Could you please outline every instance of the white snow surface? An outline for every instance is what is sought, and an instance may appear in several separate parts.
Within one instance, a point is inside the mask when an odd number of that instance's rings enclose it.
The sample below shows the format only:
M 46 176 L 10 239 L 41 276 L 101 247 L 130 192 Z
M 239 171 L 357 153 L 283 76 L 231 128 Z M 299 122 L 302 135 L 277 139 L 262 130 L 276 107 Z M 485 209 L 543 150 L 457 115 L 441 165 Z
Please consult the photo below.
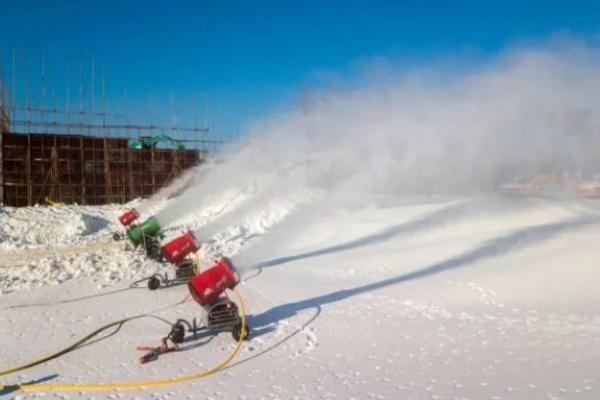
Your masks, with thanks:
M 223 372 L 194 382 L 144 390 L 85 392 L 0 392 L 0 399 L 475 399 L 599 399 L 600 393 L 600 292 L 597 288 L 600 275 L 600 201 L 575 198 L 529 197 L 481 195 L 464 198 L 427 198 L 383 199 L 339 210 L 317 203 L 292 212 L 285 203 L 267 204 L 225 227 L 204 241 L 209 241 L 201 253 L 205 266 L 220 254 L 230 256 L 245 278 L 239 288 L 247 303 L 252 334 L 238 358 Z M 131 282 L 157 271 L 171 271 L 171 267 L 148 260 L 141 251 L 125 250 L 123 242 L 114 247 L 110 234 L 120 229 L 116 219 L 125 206 L 0 208 L 0 369 L 11 367 L 56 351 L 106 323 L 145 311 L 158 310 L 181 300 L 188 292 L 184 285 L 159 290 L 127 289 Z M 51 383 L 123 382 L 164 378 L 191 373 L 217 364 L 235 345 L 228 333 L 186 342 L 180 352 L 166 354 L 147 364 L 139 365 L 137 346 L 157 346 L 170 327 L 157 319 L 131 321 L 119 330 L 54 361 L 0 378 L 2 385 L 36 380 Z M 203 316 L 200 306 L 192 302 L 152 313 L 169 321 Z M 63 249 L 106 242 L 107 247 L 84 253 L 19 256 L 15 253 Z M 232 211 L 224 205 L 205 211 L 205 219 L 183 219 L 196 231 Z M 169 230 L 168 236 L 176 236 L 183 224 Z

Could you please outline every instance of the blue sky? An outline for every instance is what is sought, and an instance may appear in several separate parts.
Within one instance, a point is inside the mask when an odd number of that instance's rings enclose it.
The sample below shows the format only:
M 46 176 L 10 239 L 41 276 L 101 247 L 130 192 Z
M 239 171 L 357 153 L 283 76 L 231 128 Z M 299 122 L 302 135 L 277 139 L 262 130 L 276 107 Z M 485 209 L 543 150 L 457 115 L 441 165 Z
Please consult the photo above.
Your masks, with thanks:
M 227 138 L 235 136 L 245 122 L 297 104 L 303 86 L 318 86 L 332 76 L 349 79 L 359 66 L 368 64 L 370 59 L 383 58 L 398 66 L 464 53 L 485 57 L 513 44 L 527 43 L 565 34 L 585 39 L 595 38 L 600 26 L 600 1 L 382 1 L 170 1 L 142 0 L 128 1 L 2 0 L 0 19 L 0 53 L 4 80 L 11 84 L 13 49 L 17 56 L 17 102 L 22 104 L 24 97 L 23 82 L 26 76 L 30 87 L 30 104 L 50 105 L 50 93 L 42 103 L 40 76 L 42 54 L 47 65 L 46 91 L 50 92 L 50 79 L 58 106 L 66 104 L 67 75 L 71 84 L 71 102 L 76 102 L 80 61 L 83 65 L 85 108 L 91 108 L 91 65 L 94 58 L 96 71 L 96 107 L 100 109 L 101 75 L 105 76 L 108 111 L 127 113 L 144 120 L 154 113 L 170 120 L 175 114 L 181 123 L 191 123 L 192 108 L 198 120 L 207 117 L 216 135 Z

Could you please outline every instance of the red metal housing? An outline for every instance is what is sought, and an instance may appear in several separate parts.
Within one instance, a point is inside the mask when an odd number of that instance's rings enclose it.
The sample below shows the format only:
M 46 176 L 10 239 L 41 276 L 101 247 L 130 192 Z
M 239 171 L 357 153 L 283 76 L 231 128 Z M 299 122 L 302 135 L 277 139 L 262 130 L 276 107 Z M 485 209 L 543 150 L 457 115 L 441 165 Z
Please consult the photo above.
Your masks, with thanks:
M 136 209 L 130 209 L 124 213 L 118 218 L 122 225 L 125 226 L 129 226 L 132 222 L 138 218 L 139 218 L 139 214 Z
M 239 282 L 239 277 L 230 260 L 226 258 L 223 258 L 213 266 L 196 276 L 188 282 L 188 287 L 192 296 L 197 303 L 204 307 L 214 304 L 225 290 L 234 288 Z
M 164 257 L 171 263 L 176 265 L 183 261 L 188 254 L 198 251 L 200 245 L 196 238 L 190 230 L 181 236 L 165 244 L 162 248 Z

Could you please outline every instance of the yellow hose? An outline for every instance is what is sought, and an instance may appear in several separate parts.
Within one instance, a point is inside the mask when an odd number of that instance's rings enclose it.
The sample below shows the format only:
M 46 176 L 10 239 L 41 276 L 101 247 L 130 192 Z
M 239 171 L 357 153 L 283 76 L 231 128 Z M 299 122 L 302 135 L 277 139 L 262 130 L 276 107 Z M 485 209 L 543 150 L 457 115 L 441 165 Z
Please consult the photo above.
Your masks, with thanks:
M 195 275 L 197 275 L 199 274 L 201 270 L 200 265 L 201 265 L 200 254 L 199 256 L 200 250 L 195 253 L 196 262 L 195 264 L 196 268 L 195 271 Z
M 0 258 L 4 259 L 9 258 L 32 257 L 44 257 L 65 254 L 73 254 L 82 253 L 99 249 L 121 246 L 121 243 L 97 243 L 93 244 L 80 246 L 73 246 L 56 249 L 48 250 L 35 250 L 29 251 L 8 253 L 4 253 L 0 254 Z
M 112 322 L 99 328 L 65 348 L 55 353 L 53 353 L 35 361 L 5 370 L 0 371 L 0 376 L 6 375 L 34 367 L 73 351 L 101 332 L 115 326 L 123 324 L 130 321 L 148 316 L 150 312 L 143 313 Z M 185 303 L 190 299 L 191 295 L 187 294 L 182 300 L 174 304 L 151 312 L 157 312 L 166 310 Z
M 110 384 L 96 383 L 68 384 L 25 384 L 0 386 L 0 390 L 10 389 L 21 390 L 26 392 L 37 391 L 64 390 L 104 390 L 127 389 L 142 389 L 152 387 L 164 386 L 187 382 L 198 379 L 217 373 L 226 367 L 235 357 L 241 349 L 243 341 L 246 335 L 246 309 L 243 300 L 238 291 L 234 289 L 233 291 L 240 306 L 241 326 L 241 333 L 236 345 L 230 354 L 220 363 L 216 366 L 193 374 L 170 378 L 169 379 L 145 381 L 117 383 Z M 136 316 L 128 319 L 140 318 Z M 0 375 L 6 374 L 2 371 Z
M 21 268 L 25 267 L 28 265 L 26 264 L 14 263 L 16 264 L 10 264 L 0 265 L 0 269 Z

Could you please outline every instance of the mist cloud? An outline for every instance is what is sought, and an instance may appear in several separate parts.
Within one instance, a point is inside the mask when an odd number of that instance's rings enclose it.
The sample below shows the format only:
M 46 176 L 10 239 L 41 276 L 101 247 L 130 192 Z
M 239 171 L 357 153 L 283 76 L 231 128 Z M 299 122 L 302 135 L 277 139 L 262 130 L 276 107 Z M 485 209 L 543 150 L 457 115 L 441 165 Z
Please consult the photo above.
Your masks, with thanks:
M 499 184 L 521 176 L 541 173 L 592 176 L 599 171 L 600 125 L 600 65 L 598 48 L 574 43 L 560 48 L 550 46 L 509 51 L 462 72 L 449 74 L 443 64 L 365 79 L 347 89 L 315 91 L 309 109 L 281 113 L 253 124 L 244 141 L 233 145 L 203 168 L 202 176 L 194 180 L 194 185 L 156 215 L 163 221 L 172 222 L 192 209 L 223 201 L 223 196 L 245 196 L 243 210 L 257 209 L 277 198 L 291 199 L 290 211 L 295 208 L 293 198 L 298 197 L 298 206 L 323 196 L 342 203 L 375 196 L 458 195 L 494 191 Z

